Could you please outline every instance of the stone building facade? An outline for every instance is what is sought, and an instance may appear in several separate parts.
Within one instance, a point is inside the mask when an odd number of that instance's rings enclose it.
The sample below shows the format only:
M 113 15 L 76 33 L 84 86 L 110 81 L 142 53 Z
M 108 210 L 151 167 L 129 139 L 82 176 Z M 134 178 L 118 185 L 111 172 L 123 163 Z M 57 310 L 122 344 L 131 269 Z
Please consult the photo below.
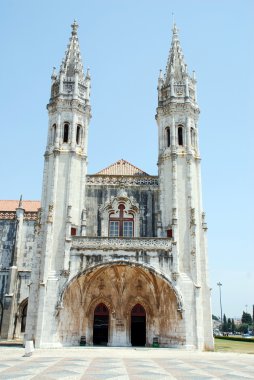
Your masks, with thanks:
M 84 75 L 77 33 L 78 25 L 74 22 L 66 54 L 58 74 L 53 70 L 50 101 L 47 107 L 49 116 L 48 136 L 45 157 L 41 206 L 35 217 L 28 218 L 25 201 L 12 208 L 13 218 L 2 220 L 2 259 L 5 263 L 1 273 L 2 315 L 2 337 L 19 336 L 24 329 L 23 317 L 26 312 L 25 340 L 34 340 L 36 347 L 55 347 L 80 345 L 81 336 L 87 345 L 132 346 L 151 346 L 158 343 L 161 347 L 177 347 L 213 350 L 212 324 L 207 269 L 206 223 L 201 201 L 200 159 L 198 139 L 198 122 L 199 110 L 196 99 L 196 78 L 188 74 L 179 42 L 177 28 L 173 27 L 172 42 L 165 74 L 160 74 L 158 81 L 158 106 L 156 112 L 159 148 L 158 157 L 158 176 L 152 176 L 122 159 L 93 175 L 87 175 L 87 151 L 89 122 L 91 117 L 89 69 Z M 28 300 L 27 312 L 22 311 Z
M 32 262 L 33 258 L 35 234 L 34 228 L 40 206 L 40 201 L 4 201 L 0 200 L 0 326 L 1 338 L 9 339 L 18 338 L 23 338 L 25 330 L 27 309 Z

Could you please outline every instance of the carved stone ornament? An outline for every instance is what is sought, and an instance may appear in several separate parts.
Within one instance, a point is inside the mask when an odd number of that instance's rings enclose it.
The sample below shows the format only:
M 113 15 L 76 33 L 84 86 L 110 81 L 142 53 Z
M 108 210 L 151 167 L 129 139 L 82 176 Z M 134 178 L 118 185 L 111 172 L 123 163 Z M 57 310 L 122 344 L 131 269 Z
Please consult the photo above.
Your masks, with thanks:
M 208 229 L 206 221 L 206 216 L 205 212 L 202 212 L 202 227 L 205 231 L 206 230 Z
M 70 271 L 68 270 L 61 270 L 60 272 L 60 276 L 65 277 L 69 277 Z
M 71 212 L 72 206 L 70 205 L 68 205 L 67 210 L 67 221 L 70 222 L 71 222 Z
M 0 219 L 11 220 L 16 219 L 16 212 L 14 211 L 1 211 L 0 214 Z M 37 219 L 37 212 L 25 212 L 24 215 L 24 220 L 36 221 Z
M 90 185 L 121 185 L 123 184 L 128 186 L 129 185 L 152 185 L 157 187 L 159 185 L 158 181 L 158 177 L 154 176 L 145 177 L 129 176 L 123 176 L 125 177 L 120 176 L 90 175 L 89 177 L 89 174 L 86 178 L 86 183 Z
M 68 93 L 72 92 L 73 88 L 73 85 L 71 83 L 67 83 L 65 84 L 64 85 L 64 92 L 68 92 Z
M 172 278 L 174 281 L 178 281 L 177 280 L 179 277 L 179 273 L 177 272 L 173 272 L 172 274 Z
M 171 251 L 171 239 L 165 238 L 130 238 L 96 237 L 73 237 L 72 241 L 71 250 L 76 249 L 80 249 L 85 250 L 89 249 L 104 250 L 102 249 L 109 250 L 139 250 L 154 251 L 158 250 L 167 251 Z
M 48 208 L 48 212 L 47 223 L 52 223 L 53 221 L 53 205 L 49 205 Z

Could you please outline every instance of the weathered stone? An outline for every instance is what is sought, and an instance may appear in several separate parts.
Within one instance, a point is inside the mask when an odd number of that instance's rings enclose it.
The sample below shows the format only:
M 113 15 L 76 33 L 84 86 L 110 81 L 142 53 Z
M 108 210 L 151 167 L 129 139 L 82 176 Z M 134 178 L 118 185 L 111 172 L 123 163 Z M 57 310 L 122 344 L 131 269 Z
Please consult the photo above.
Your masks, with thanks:
M 41 210 L 36 221 L 32 213 L 28 214 L 20 204 L 16 210 L 2 210 L 6 220 L 0 223 L 0 231 L 2 235 L 2 259 L 3 270 L 0 279 L 0 289 L 5 300 L 2 306 L 7 311 L 3 313 L 4 334 L 9 337 L 17 325 L 15 318 L 24 307 L 29 288 L 28 316 L 26 326 L 26 340 L 35 341 L 36 347 L 54 347 L 79 345 L 81 340 L 87 344 L 107 344 L 112 346 L 147 345 L 157 344 L 167 346 L 213 350 L 213 344 L 210 301 L 210 291 L 207 281 L 206 223 L 201 201 L 200 159 L 198 141 L 198 120 L 199 110 L 196 100 L 196 80 L 187 73 L 175 25 L 165 76 L 160 75 L 158 83 L 158 105 L 156 117 L 158 128 L 159 151 L 158 156 L 158 176 L 152 176 L 122 159 L 93 175 L 87 175 L 87 161 L 88 127 L 91 116 L 90 97 L 90 73 L 84 75 L 77 34 L 77 25 L 74 21 L 70 42 L 59 73 L 54 70 L 52 76 L 51 98 L 48 105 L 49 121 L 48 137 L 45 156 Z

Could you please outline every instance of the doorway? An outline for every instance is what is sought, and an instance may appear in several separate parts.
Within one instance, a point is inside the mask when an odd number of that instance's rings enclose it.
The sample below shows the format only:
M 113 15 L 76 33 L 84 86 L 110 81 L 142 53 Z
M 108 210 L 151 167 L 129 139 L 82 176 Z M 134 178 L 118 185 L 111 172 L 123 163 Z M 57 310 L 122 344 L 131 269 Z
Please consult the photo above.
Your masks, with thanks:
M 26 302 L 25 306 L 23 308 L 21 316 L 21 333 L 25 333 L 26 326 L 27 310 L 28 303 Z
M 109 313 L 108 309 L 105 304 L 101 303 L 97 305 L 94 311 L 93 335 L 93 344 L 96 345 L 101 345 L 106 346 L 108 342 L 108 337 L 109 317 Z
M 138 304 L 137 304 L 132 308 L 131 315 L 131 342 L 132 346 L 145 346 L 146 342 L 146 314 L 145 310 L 142 305 Z

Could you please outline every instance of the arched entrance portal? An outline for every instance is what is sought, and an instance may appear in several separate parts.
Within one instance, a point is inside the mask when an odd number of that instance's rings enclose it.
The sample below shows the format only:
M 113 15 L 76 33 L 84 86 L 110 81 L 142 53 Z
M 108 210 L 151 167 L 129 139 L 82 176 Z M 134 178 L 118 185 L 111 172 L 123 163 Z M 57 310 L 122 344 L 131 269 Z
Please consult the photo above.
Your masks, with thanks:
M 21 316 L 21 333 L 25 333 L 26 326 L 27 310 L 28 303 L 26 302 L 25 306 L 23 308 Z
M 139 266 L 130 265 L 123 263 L 119 263 L 97 267 L 74 278 L 64 292 L 62 306 L 57 313 L 59 341 L 64 345 L 80 345 L 81 336 L 86 336 L 87 345 L 130 346 L 152 346 L 154 337 L 158 337 L 161 348 L 174 345 L 178 346 L 185 344 L 185 321 L 179 311 L 179 300 L 174 289 L 169 283 L 154 272 Z
M 137 304 L 132 308 L 131 315 L 131 342 L 132 346 L 145 346 L 146 342 L 146 314 L 145 310 L 142 305 L 138 304 Z
M 93 333 L 93 344 L 96 345 L 107 345 L 108 341 L 108 337 L 109 317 L 109 312 L 107 307 L 103 303 L 99 303 L 101 304 L 97 305 L 94 311 Z

